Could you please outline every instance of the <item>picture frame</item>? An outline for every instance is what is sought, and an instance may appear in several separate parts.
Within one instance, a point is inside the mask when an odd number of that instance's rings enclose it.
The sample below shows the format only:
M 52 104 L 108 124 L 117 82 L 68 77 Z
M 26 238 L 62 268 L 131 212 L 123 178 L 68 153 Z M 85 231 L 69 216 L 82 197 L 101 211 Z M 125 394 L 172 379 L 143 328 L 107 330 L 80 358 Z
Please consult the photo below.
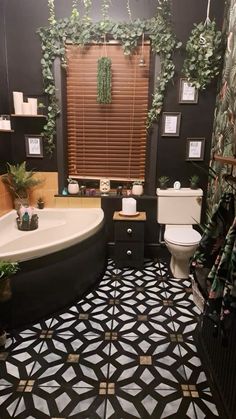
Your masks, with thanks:
M 204 160 L 205 142 L 205 138 L 187 138 L 186 153 L 186 160 L 189 161 L 195 160 L 202 161 Z
M 181 113 L 179 112 L 163 112 L 162 117 L 162 131 L 161 136 L 175 137 L 179 136 L 180 130 Z
M 181 78 L 180 80 L 179 93 L 179 103 L 182 104 L 197 104 L 198 102 L 198 89 L 194 86 L 192 86 L 190 82 L 185 78 Z
M 42 136 L 40 135 L 25 135 L 25 143 L 26 153 L 26 157 L 35 158 L 43 158 L 43 145 Z

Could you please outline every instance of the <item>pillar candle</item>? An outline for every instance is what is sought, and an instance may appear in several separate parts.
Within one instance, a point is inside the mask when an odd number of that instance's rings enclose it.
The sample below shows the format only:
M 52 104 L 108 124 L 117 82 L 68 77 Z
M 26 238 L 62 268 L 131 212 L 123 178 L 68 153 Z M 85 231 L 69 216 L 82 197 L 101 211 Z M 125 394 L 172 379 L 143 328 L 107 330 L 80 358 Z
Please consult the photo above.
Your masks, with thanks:
M 122 212 L 127 215 L 132 215 L 136 214 L 136 201 L 135 199 L 130 197 L 131 198 L 123 198 L 122 201 Z

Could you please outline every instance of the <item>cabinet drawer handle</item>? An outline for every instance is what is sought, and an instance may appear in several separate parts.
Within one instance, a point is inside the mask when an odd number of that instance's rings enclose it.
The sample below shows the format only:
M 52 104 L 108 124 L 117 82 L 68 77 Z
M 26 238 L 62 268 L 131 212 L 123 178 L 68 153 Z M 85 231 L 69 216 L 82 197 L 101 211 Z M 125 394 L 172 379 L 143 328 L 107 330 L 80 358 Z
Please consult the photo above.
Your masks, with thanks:
M 127 231 L 128 234 L 132 234 L 132 229 L 130 228 L 128 228 Z
M 132 251 L 131 250 L 127 250 L 127 254 L 128 256 L 132 255 Z

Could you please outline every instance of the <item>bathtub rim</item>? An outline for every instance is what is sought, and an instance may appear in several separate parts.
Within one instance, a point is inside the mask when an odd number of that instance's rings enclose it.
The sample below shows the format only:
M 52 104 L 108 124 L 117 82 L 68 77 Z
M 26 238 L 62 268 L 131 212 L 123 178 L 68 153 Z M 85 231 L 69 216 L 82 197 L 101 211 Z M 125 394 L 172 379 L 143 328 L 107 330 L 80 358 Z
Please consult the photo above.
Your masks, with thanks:
M 102 208 L 53 208 L 49 207 L 42 210 L 36 209 L 36 213 L 40 215 L 40 213 L 44 212 L 79 212 L 83 213 L 88 212 L 94 212 L 98 213 L 99 217 L 92 223 L 91 228 L 85 228 L 76 233 L 70 235 L 65 238 L 54 241 L 50 241 L 50 243 L 39 246 L 33 246 L 22 251 L 15 251 L 0 253 L 0 260 L 23 262 L 29 261 L 35 259 L 52 254 L 64 249 L 69 248 L 85 240 L 97 232 L 102 226 L 104 222 L 104 212 Z M 16 210 L 12 210 L 0 217 L 0 222 L 6 218 L 10 218 L 13 214 L 16 218 Z M 22 232 L 24 234 L 37 234 L 37 230 Z

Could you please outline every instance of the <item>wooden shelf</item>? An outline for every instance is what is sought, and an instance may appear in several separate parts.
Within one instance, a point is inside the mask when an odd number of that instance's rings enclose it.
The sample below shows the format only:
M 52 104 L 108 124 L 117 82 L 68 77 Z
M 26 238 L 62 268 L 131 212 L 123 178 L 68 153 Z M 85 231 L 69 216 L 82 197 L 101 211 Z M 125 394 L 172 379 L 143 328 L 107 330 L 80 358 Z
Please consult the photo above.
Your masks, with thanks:
M 11 114 L 12 117 L 24 117 L 39 118 L 46 118 L 46 115 L 34 115 L 18 114 Z
M 232 157 L 228 157 L 219 155 L 214 155 L 214 160 L 221 162 L 223 164 L 225 164 L 236 165 L 236 158 Z
M 0 129 L 0 132 L 10 133 L 15 131 L 13 130 L 8 130 Z

